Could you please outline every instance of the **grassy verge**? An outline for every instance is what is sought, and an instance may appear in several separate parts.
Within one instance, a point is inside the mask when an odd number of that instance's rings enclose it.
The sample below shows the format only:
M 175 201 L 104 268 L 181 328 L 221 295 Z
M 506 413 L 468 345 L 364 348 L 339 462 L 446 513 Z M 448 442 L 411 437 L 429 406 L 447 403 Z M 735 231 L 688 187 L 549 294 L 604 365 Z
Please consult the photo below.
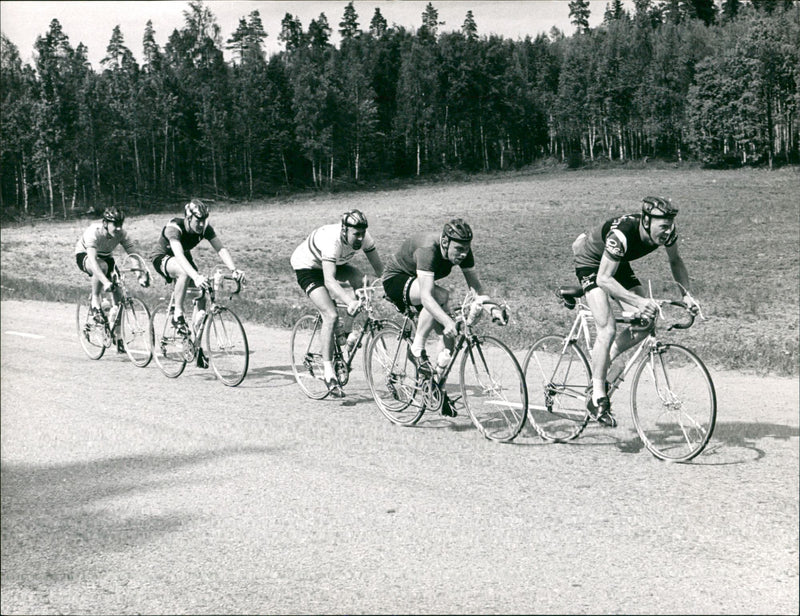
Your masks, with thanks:
M 315 226 L 336 221 L 345 209 L 361 208 L 370 219 L 370 230 L 385 260 L 411 232 L 439 229 L 447 218 L 461 215 L 471 223 L 476 233 L 474 247 L 480 276 L 491 293 L 508 301 L 512 308 L 512 324 L 496 334 L 520 349 L 542 334 L 564 332 L 575 316 L 554 301 L 551 290 L 557 285 L 576 284 L 569 245 L 579 233 L 617 214 L 638 211 L 640 198 L 651 193 L 669 196 L 682 208 L 678 221 L 681 251 L 708 321 L 672 337 L 697 351 L 711 366 L 785 375 L 798 375 L 798 287 L 800 283 L 800 207 L 795 199 L 800 180 L 799 169 L 711 171 L 689 168 L 606 169 L 501 175 L 475 180 L 337 195 L 305 195 L 277 201 L 214 207 L 210 221 L 249 278 L 249 286 L 233 305 L 244 319 L 286 328 L 311 305 L 297 286 L 288 258 L 294 249 Z M 88 279 L 74 266 L 73 247 L 87 220 L 42 222 L 3 228 L 0 249 L 1 299 L 35 299 L 72 302 L 87 286 Z M 652 281 L 656 294 L 678 298 L 663 249 L 633 264 L 639 279 Z M 125 226 L 145 256 L 150 253 L 169 214 L 130 216 Z M 209 269 L 218 262 L 211 248 L 205 243 L 193 251 L 200 268 Z M 444 281 L 458 299 L 466 289 L 461 276 L 457 273 Z M 140 293 L 150 303 L 169 291 L 156 276 L 155 288 Z M 359 255 L 355 263 L 369 272 L 368 262 Z

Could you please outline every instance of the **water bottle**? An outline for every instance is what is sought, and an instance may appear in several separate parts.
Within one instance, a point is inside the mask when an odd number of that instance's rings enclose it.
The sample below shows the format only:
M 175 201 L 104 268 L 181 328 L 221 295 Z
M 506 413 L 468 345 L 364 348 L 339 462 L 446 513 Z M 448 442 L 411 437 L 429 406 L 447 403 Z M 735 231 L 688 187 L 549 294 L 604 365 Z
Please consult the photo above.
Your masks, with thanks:
M 437 372 L 441 375 L 444 371 L 448 365 L 451 359 L 451 352 L 449 348 L 445 348 L 438 354 L 437 361 Z
M 196 333 L 201 326 L 206 313 L 205 309 L 197 309 L 194 314 L 193 323 L 193 327 Z
M 352 352 L 357 342 L 358 338 L 358 331 L 351 331 L 346 338 L 346 351 L 349 357 Z

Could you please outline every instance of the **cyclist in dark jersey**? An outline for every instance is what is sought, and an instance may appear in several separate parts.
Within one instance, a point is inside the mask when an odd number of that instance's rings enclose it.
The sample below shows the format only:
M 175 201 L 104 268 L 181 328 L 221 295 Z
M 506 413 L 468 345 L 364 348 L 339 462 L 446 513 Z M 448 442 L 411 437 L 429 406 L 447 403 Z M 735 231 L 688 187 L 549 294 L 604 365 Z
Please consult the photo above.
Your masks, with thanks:
M 597 335 L 592 351 L 592 394 L 587 401 L 587 407 L 594 418 L 604 425 L 613 426 L 617 423 L 612 414 L 606 388 L 608 369 L 615 358 L 638 342 L 647 332 L 633 332 L 628 328 L 617 336 L 611 300 L 616 300 L 626 309 L 652 320 L 659 306 L 646 296 L 644 289 L 631 268 L 630 262 L 653 252 L 660 246 L 665 246 L 673 278 L 684 291 L 684 300 L 689 306 L 698 307 L 689 290 L 689 275 L 678 250 L 675 220 L 679 209 L 667 199 L 659 197 L 645 197 L 641 212 L 610 219 L 588 233 L 581 234 L 572 245 L 577 278 L 581 283 L 589 307 L 596 323 Z
M 418 233 L 406 239 L 397 252 L 388 259 L 383 276 L 383 286 L 389 300 L 403 313 L 411 307 L 419 313 L 416 333 L 410 349 L 412 361 L 419 367 L 432 371 L 432 367 L 425 351 L 425 341 L 433 328 L 442 336 L 439 352 L 446 348 L 451 352 L 457 333 L 456 324 L 446 311 L 450 292 L 434 282 L 449 275 L 456 264 L 460 267 L 468 285 L 484 302 L 490 298 L 483 294 L 482 286 L 475 269 L 475 262 L 471 247 L 473 236 L 470 225 L 458 217 L 445 224 L 442 233 Z M 443 414 L 453 414 L 451 410 L 443 410 Z
M 157 248 L 152 260 L 155 270 L 164 278 L 166 283 L 175 283 L 174 291 L 175 297 L 173 324 L 178 331 L 188 335 L 189 329 L 184 317 L 184 300 L 190 281 L 199 288 L 205 288 L 210 282 L 198 271 L 190 252 L 204 239 L 208 241 L 219 255 L 223 263 L 230 269 L 237 280 L 244 282 L 244 273 L 236 268 L 230 252 L 224 246 L 212 227 L 207 221 L 209 213 L 207 206 L 200 199 L 193 199 L 184 206 L 185 218 L 172 218 L 161 232 Z M 198 364 L 204 364 L 203 356 L 198 356 Z M 198 303 L 198 310 L 205 307 Z

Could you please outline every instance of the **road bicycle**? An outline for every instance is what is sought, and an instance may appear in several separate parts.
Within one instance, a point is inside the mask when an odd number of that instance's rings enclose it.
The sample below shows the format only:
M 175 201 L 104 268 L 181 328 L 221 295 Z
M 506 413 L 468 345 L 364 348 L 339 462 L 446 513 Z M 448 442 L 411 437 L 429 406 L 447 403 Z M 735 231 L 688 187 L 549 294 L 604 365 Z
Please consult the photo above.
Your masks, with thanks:
M 363 347 L 366 351 L 369 342 L 377 333 L 386 329 L 399 330 L 398 325 L 391 320 L 378 317 L 374 300 L 377 294 L 382 291 L 381 279 L 377 279 L 369 286 L 365 275 L 363 286 L 354 292 L 360 303 L 357 311 L 352 317 L 355 326 L 349 335 L 352 342 L 343 344 L 347 332 L 341 332 L 333 338 L 333 365 L 340 387 L 344 387 L 349 380 L 354 359 L 359 349 Z M 294 376 L 302 391 L 310 398 L 320 400 L 332 394 L 343 393 L 329 390 L 324 380 L 322 356 L 322 316 L 318 313 L 310 313 L 300 317 L 293 327 L 291 338 L 291 363 Z M 347 307 L 337 303 L 337 309 L 342 310 Z
M 120 265 L 115 266 L 109 278 L 113 284 L 111 292 L 101 294 L 102 321 L 97 321 L 91 314 L 91 294 L 82 295 L 76 305 L 76 322 L 79 341 L 87 356 L 94 360 L 100 359 L 108 348 L 115 346 L 121 352 L 125 352 L 133 364 L 138 367 L 146 367 L 150 362 L 152 356 L 148 342 L 148 331 L 150 314 L 146 304 L 140 299 L 131 295 L 126 284 L 126 274 L 135 274 L 139 279 L 139 284 L 144 287 L 149 285 L 150 275 L 144 259 L 139 254 L 128 254 Z M 118 303 L 115 298 L 115 293 L 121 298 Z
M 630 400 L 633 423 L 640 438 L 648 450 L 659 459 L 678 462 L 689 461 L 702 452 L 712 435 L 716 418 L 716 393 L 709 371 L 693 351 L 681 345 L 661 341 L 656 333 L 657 320 L 673 320 L 674 315 L 665 315 L 666 308 L 678 309 L 680 319 L 666 327 L 665 331 L 688 329 L 694 324 L 696 313 L 683 302 L 657 299 L 659 314 L 650 322 L 624 312 L 616 318 L 617 323 L 630 325 L 634 329 L 649 331 L 647 336 L 636 345 L 621 371 L 608 385 L 609 400 L 627 376 L 631 373 Z M 523 364 L 530 400 L 528 411 L 532 423 L 541 437 L 548 441 L 565 442 L 574 439 L 582 433 L 590 418 L 586 403 L 592 390 L 591 367 L 586 355 L 591 356 L 592 340 L 590 326 L 594 321 L 587 305 L 581 299 L 584 290 L 578 286 L 560 287 L 556 293 L 562 304 L 569 309 L 578 308 L 574 322 L 566 337 L 549 335 L 537 340 L 528 351 Z
M 175 328 L 174 319 L 175 294 L 173 290 L 168 300 L 164 298 L 153 310 L 150 325 L 150 333 L 154 359 L 163 373 L 170 378 L 177 378 L 183 373 L 187 363 L 197 361 L 201 367 L 207 367 L 204 362 L 205 358 L 219 380 L 226 386 L 235 387 L 243 381 L 247 373 L 249 362 L 249 346 L 244 328 L 239 318 L 228 306 L 218 303 L 217 298 L 222 294 L 227 294 L 229 301 L 242 290 L 241 280 L 227 273 L 228 269 L 217 266 L 209 277 L 210 285 L 204 289 L 191 288 L 193 308 L 191 323 L 188 333 L 182 333 Z M 207 305 L 205 310 L 199 309 L 198 304 L 205 295 Z
M 520 433 L 526 421 L 528 398 L 523 371 L 514 353 L 499 339 L 476 332 L 474 328 L 484 311 L 488 311 L 495 323 L 505 325 L 509 319 L 507 306 L 493 302 L 479 302 L 470 289 L 459 308 L 452 313 L 459 332 L 451 355 L 445 366 L 418 365 L 410 357 L 410 349 L 413 339 L 413 312 L 406 310 L 400 329 L 387 329 L 377 334 L 367 347 L 365 360 L 369 385 L 376 403 L 383 415 L 393 423 L 404 426 L 414 426 L 427 410 L 438 411 L 447 416 L 456 416 L 460 410 L 466 409 L 473 423 L 485 438 L 500 442 L 510 442 Z M 450 396 L 445 388 L 447 378 L 459 361 L 460 397 Z

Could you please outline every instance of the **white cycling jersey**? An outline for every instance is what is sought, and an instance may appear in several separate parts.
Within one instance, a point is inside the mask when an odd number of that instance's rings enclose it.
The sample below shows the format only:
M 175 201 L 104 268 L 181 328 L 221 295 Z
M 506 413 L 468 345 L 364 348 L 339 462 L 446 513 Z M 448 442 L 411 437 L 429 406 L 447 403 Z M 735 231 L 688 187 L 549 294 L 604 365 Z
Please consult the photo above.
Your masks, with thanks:
M 337 266 L 345 264 L 353 258 L 357 251 L 350 246 L 344 244 L 341 240 L 342 226 L 341 222 L 318 227 L 295 249 L 291 257 L 291 264 L 294 270 L 313 269 L 322 269 L 322 261 L 334 262 Z M 375 250 L 375 243 L 367 230 L 361 248 L 365 253 Z
M 93 247 L 96 249 L 98 256 L 105 257 L 110 256 L 113 252 L 117 245 L 121 244 L 129 254 L 134 252 L 134 247 L 125 230 L 122 228 L 117 236 L 108 237 L 103 227 L 103 221 L 98 221 L 87 227 L 78 240 L 75 247 L 75 254 L 87 252 L 87 247 Z

